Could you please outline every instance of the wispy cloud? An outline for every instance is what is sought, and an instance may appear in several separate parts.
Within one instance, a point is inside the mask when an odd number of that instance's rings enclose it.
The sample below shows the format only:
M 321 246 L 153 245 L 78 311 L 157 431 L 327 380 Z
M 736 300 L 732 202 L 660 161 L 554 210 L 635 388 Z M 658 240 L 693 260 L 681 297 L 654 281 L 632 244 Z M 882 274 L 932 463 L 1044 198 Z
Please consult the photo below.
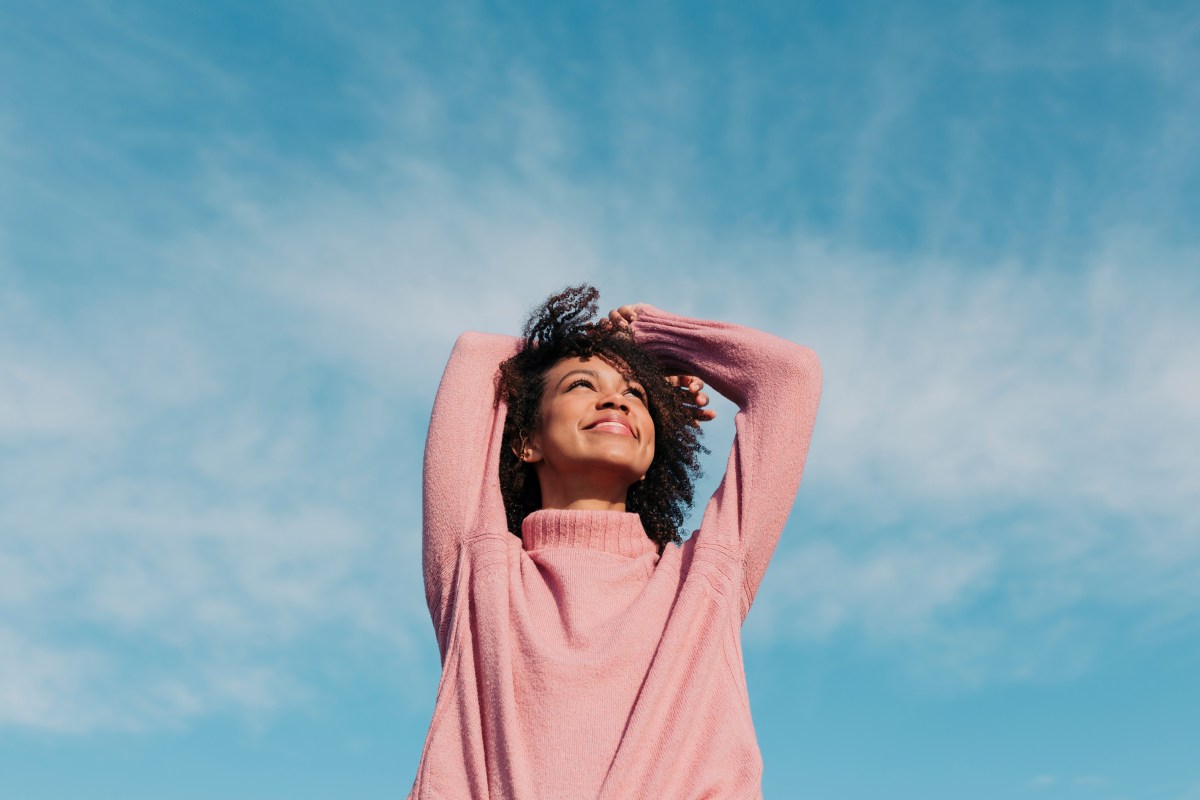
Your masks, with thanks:
M 525 305 L 569 278 L 557 271 L 566 262 L 617 297 L 639 296 L 686 313 L 749 321 L 816 347 L 826 366 L 826 388 L 806 493 L 763 595 L 755 631 L 819 639 L 848 631 L 905 654 L 917 672 L 933 669 L 959 674 L 967 685 L 1084 670 L 1099 646 L 1085 608 L 1096 600 L 1131 609 L 1146 625 L 1170 628 L 1200 602 L 1190 577 L 1200 562 L 1189 490 L 1200 477 L 1200 464 L 1186 434 L 1196 419 L 1194 288 L 1187 277 L 1195 255 L 1114 233 L 1091 254 L 1077 273 L 1045 273 L 1011 262 L 980 272 L 943 259 L 889 263 L 879 255 L 818 240 L 713 239 L 696 230 L 631 228 L 615 239 L 589 220 L 580 198 L 561 185 L 546 190 L 561 201 L 555 209 L 519 204 L 520 190 L 489 186 L 478 196 L 450 174 L 428 183 L 423 208 L 371 207 L 351 196 L 282 225 L 248 231 L 248 248 L 219 258 L 248 265 L 280 251 L 285 268 L 257 273 L 260 288 L 308 343 L 388 385 L 400 374 L 386 366 L 402 352 L 407 375 L 432 383 L 444 349 L 461 328 L 514 330 Z M 734 265 L 754 260 L 758 284 L 739 287 Z M 811 514 L 838 534 L 809 534 Z M 998 621 L 980 622 L 979 610 L 999 605 Z M 321 268 L 331 263 L 352 265 L 335 273 Z M 1134 271 L 1149 260 L 1157 265 L 1151 273 Z M 510 263 L 523 265 L 515 282 Z
M 1089 604 L 1099 602 L 1129 609 L 1141 623 L 1163 632 L 1187 617 L 1200 602 L 1193 575 L 1200 566 L 1199 520 L 1189 496 L 1200 475 L 1195 439 L 1200 358 L 1191 252 L 1152 251 L 1117 239 L 1097 250 L 1082 273 L 1052 276 L 1008 267 L 984 275 L 920 266 L 902 276 L 852 271 L 857 280 L 828 284 L 796 314 L 825 363 L 826 384 L 809 481 L 794 528 L 795 549 L 784 548 L 762 598 L 764 626 L 784 625 L 809 640 L 856 629 L 878 643 L 929 643 L 928 649 L 900 647 L 920 670 L 948 658 L 941 648 L 959 649 L 972 664 L 949 658 L 969 686 L 982 680 L 1023 678 L 1083 667 L 1098 645 Z M 1133 266 L 1151 259 L 1156 271 L 1137 273 Z
M 690 230 L 633 228 L 616 237 L 594 224 L 578 196 L 559 186 L 557 208 L 526 202 L 523 188 L 493 184 L 476 193 L 452 176 L 432 176 L 416 208 L 408 194 L 367 200 L 329 185 L 278 208 L 221 177 L 216 182 L 240 194 L 230 205 L 255 208 L 227 238 L 163 245 L 165 260 L 202 265 L 217 282 L 203 295 L 190 284 L 167 293 L 164 306 L 142 320 L 123 303 L 88 320 L 89 354 L 26 347 L 10 328 L 9 358 L 56 384 L 6 383 L 9 441 L 27 451 L 48 432 L 60 443 L 5 471 L 29 499 L 5 506 L 11 571 L 33 576 L 6 595 L 9 612 L 49 619 L 31 644 L 43 654 L 38 673 L 74 687 L 66 692 L 46 684 L 29 696 L 74 698 L 71 710 L 8 710 L 9 724 L 147 725 L 227 707 L 257 708 L 301 696 L 301 682 L 272 654 L 333 624 L 352 635 L 403 642 L 426 625 L 417 587 L 415 481 L 421 421 L 448 344 L 461 329 L 514 330 L 526 307 L 558 284 L 587 277 L 606 288 L 608 298 L 645 298 L 676 311 L 758 324 L 813 346 L 823 357 L 827 384 L 805 492 L 751 623 L 751 635 L 861 636 L 906 660 L 916 673 L 954 674 L 968 685 L 1083 669 L 1098 645 L 1076 613 L 1095 597 L 1134 608 L 1143 619 L 1177 618 L 1197 608 L 1195 516 L 1187 495 L 1200 473 L 1187 433 L 1196 419 L 1194 289 L 1183 290 L 1191 255 L 1115 240 L 1080 275 L 1051 277 L 1011 266 L 977 274 L 940 261 L 889 267 L 883 258 L 819 241 L 715 240 Z M 148 637 L 169 653 L 243 652 L 245 659 L 190 668 L 160 667 L 165 714 L 107 692 L 103 676 L 128 667 L 122 650 L 95 644 L 81 660 L 59 651 L 57 631 L 90 625 L 111 643 Z M 313 369 L 363 383 L 359 396 L 322 404 L 302 375 Z M 351 511 L 379 482 L 353 483 L 378 469 L 407 484 L 400 501 Z M 758 288 L 739 285 L 732 268 L 750 252 L 775 288 L 767 304 Z M 333 436 L 350 440 L 336 463 L 363 466 L 343 476 L 317 467 Z M 248 679 L 266 670 L 294 690 L 259 698 L 251 689 L 276 682 Z M 407 455 L 400 470 L 371 434 L 373 428 Z M 1004 609 L 987 624 L 972 617 L 982 602 Z M 1136 278 L 1129 264 L 1153 258 L 1159 271 Z M 844 531 L 836 536 L 811 533 L 813 517 Z M 326 477 L 335 483 L 299 503 L 295 500 Z M 89 697 L 109 710 L 82 711 Z
M 3 505 L 0 511 L 0 596 L 6 687 L 0 723 L 72 731 L 171 725 L 214 710 L 256 714 L 303 698 L 305 681 L 286 660 L 322 630 L 341 630 L 347 642 L 363 637 L 402 658 L 422 621 L 420 593 L 400 590 L 419 584 L 417 490 L 381 491 L 419 470 L 419 450 L 398 459 L 388 451 L 408 417 L 386 414 L 384 396 L 337 395 L 330 382 L 305 377 L 304 370 L 320 368 L 307 359 L 282 364 L 268 356 L 272 346 L 210 333 L 213 308 L 184 293 L 149 302 L 137 293 L 76 318 L 69 332 L 55 329 L 47 312 L 9 287 L 8 313 L 0 323 L 6 379 L 0 383 Z
M 512 57 L 493 62 L 481 44 L 446 77 L 364 21 L 330 15 L 330 37 L 348 43 L 343 91 L 367 110 L 322 155 L 281 153 L 264 131 L 223 129 L 194 147 L 167 195 L 137 142 L 116 138 L 111 159 L 138 187 L 96 181 L 80 199 L 69 174 L 33 175 L 23 161 L 3 167 L 38 202 L 75 210 L 73 239 L 39 244 L 8 223 L 0 314 L 0 670 L 0 724 L 60 730 L 170 726 L 207 713 L 259 713 L 305 699 L 314 666 L 289 658 L 315 639 L 332 636 L 348 657 L 383 645 L 398 662 L 429 637 L 419 584 L 419 457 L 429 401 L 454 335 L 466 328 L 514 332 L 528 306 L 562 284 L 591 279 L 612 303 L 643 300 L 682 313 L 749 323 L 811 345 L 824 360 L 825 394 L 800 503 L 749 624 L 752 637 L 861 638 L 921 674 L 970 686 L 1080 672 L 1103 646 L 1087 608 L 1097 601 L 1128 612 L 1129 636 L 1174 636 L 1199 610 L 1200 522 L 1191 497 L 1200 481 L 1200 340 L 1196 249 L 1139 225 L 1089 228 L 1091 242 L 1060 269 L 1032 256 L 992 259 L 942 246 L 959 226 L 980 225 L 969 189 L 988 177 L 970 125 L 953 175 L 918 196 L 928 250 L 888 252 L 844 234 L 887 209 L 878 181 L 907 186 L 920 175 L 876 175 L 896 167 L 884 146 L 921 94 L 906 59 L 879 61 L 872 122 L 837 157 L 839 210 L 824 228 L 802 215 L 775 226 L 775 204 L 731 213 L 746 187 L 715 180 L 690 132 L 708 117 L 705 64 L 667 46 L 655 51 L 647 78 L 636 60 L 601 88 L 617 110 L 593 138 L 550 75 Z M 130 53 L 79 51 L 109 77 L 181 70 L 236 106 L 254 93 L 201 50 L 144 32 L 135 24 Z M 798 158 L 788 136 L 802 137 L 815 112 L 809 107 L 775 121 L 772 158 L 738 154 L 753 181 Z M 85 302 L 62 289 L 31 254 L 99 269 L 104 290 Z M 751 112 L 799 96 L 751 69 L 734 87 Z M 1000 71 L 1059 68 L 1001 48 L 975 66 Z M 6 126 L 1 153 L 46 152 L 23 126 Z M 614 151 L 584 170 L 582 154 L 611 133 Z M 712 139 L 745 149 L 752 132 L 731 126 Z M 829 121 L 840 132 L 856 128 L 861 110 Z M 147 225 L 162 200 L 176 225 Z M 777 206 L 795 210 L 817 201 L 790 195 Z M 465 11 L 454 24 L 480 31 Z

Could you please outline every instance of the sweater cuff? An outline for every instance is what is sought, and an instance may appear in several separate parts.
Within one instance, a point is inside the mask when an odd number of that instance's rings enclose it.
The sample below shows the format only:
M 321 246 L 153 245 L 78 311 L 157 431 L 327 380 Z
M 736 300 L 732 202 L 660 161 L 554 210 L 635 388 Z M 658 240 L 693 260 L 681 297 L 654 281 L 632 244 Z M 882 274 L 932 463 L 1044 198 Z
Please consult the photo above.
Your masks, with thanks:
M 698 346 L 700 337 L 707 327 L 719 326 L 720 323 L 706 322 L 672 314 L 643 303 L 631 327 L 635 342 L 653 353 L 664 366 L 690 369 L 700 358 L 704 349 Z

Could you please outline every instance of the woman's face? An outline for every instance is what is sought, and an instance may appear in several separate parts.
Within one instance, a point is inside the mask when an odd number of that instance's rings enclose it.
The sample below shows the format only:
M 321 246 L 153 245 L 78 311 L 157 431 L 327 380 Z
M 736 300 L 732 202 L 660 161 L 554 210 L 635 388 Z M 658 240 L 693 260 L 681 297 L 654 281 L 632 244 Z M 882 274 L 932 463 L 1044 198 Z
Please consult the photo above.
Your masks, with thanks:
M 540 423 L 529 439 L 530 462 L 535 463 L 543 483 L 549 478 L 568 478 L 573 481 L 593 475 L 597 480 L 619 482 L 623 489 L 641 479 L 649 468 L 654 456 L 655 430 L 649 411 L 645 389 L 635 381 L 628 380 L 616 369 L 600 357 L 583 358 L 573 357 L 561 360 L 548 371 L 540 409 Z

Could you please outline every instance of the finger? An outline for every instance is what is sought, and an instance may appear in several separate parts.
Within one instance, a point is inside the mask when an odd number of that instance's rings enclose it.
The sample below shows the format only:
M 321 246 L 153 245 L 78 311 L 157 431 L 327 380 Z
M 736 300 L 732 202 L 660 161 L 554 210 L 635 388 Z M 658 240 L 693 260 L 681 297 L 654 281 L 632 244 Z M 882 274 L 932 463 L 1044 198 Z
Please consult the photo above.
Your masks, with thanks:
M 693 404 L 697 406 L 706 406 L 710 402 L 710 398 L 706 394 L 702 393 L 697 393 L 693 400 Z

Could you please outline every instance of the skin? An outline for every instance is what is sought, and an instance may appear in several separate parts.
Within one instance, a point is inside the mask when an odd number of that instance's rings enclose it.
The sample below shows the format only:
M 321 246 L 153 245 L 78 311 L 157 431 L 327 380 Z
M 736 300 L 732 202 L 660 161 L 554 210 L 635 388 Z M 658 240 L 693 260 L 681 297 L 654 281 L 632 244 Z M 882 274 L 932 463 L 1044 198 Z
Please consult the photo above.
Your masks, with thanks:
M 628 488 L 644 477 L 654 458 L 655 429 L 646 402 L 645 390 L 635 382 L 627 381 L 615 367 L 602 358 L 569 358 L 559 361 L 548 372 L 540 410 L 540 423 L 517 456 L 534 465 L 540 485 L 543 509 L 561 509 L 625 511 Z M 696 424 L 714 418 L 716 413 L 703 408 L 710 400 L 702 392 L 703 384 L 696 376 L 680 375 L 667 378 L 670 384 L 688 392 L 696 414 Z M 609 323 L 625 331 L 636 318 L 637 306 L 622 306 L 609 314 Z

